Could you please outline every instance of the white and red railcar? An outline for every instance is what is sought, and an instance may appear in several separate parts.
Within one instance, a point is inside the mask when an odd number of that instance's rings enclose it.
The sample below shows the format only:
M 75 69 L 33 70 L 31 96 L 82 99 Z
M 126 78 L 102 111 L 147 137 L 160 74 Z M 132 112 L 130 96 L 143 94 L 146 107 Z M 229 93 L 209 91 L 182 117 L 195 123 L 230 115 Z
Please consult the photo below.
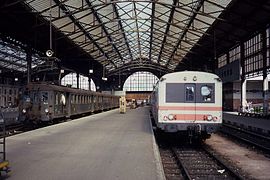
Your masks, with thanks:
M 194 71 L 185 71 L 181 72 L 177 72 L 164 75 L 157 84 L 151 96 L 151 101 L 153 117 L 157 128 L 165 132 L 178 132 L 185 133 L 190 136 L 195 134 L 205 138 L 209 137 L 210 134 L 218 130 L 218 129 L 222 123 L 222 83 L 220 78 L 216 75 L 211 73 Z

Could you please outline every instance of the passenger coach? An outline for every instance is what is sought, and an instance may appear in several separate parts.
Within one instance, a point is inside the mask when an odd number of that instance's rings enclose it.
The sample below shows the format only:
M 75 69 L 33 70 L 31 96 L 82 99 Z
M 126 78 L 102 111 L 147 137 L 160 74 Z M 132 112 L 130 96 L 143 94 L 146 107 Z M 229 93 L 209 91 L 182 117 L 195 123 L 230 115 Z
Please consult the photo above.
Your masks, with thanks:
M 166 132 L 180 132 L 190 136 L 196 135 L 206 139 L 212 133 L 218 129 L 222 122 L 222 83 L 219 77 L 214 74 L 205 72 L 189 71 L 184 71 L 182 72 L 177 72 L 164 75 L 157 84 L 151 96 L 152 112 L 157 128 Z
M 68 118 L 72 116 L 94 112 L 98 111 L 107 110 L 114 108 L 119 107 L 119 96 L 115 96 L 86 90 L 72 88 L 50 84 L 44 82 L 34 83 L 32 82 L 27 85 L 24 91 L 20 100 L 20 118 L 22 121 L 26 120 L 35 123 L 53 121 L 51 120 L 62 118 Z

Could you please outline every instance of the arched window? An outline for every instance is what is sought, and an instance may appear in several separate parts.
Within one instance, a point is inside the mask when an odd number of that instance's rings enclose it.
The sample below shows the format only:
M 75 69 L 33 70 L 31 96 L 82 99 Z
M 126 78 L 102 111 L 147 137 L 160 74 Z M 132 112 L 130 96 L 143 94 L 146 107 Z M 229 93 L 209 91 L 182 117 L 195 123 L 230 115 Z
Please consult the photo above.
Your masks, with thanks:
M 61 85 L 68 86 L 66 85 L 71 85 L 71 87 L 77 88 L 77 74 L 75 73 L 71 73 L 69 74 L 68 74 L 61 79 Z M 87 77 L 80 75 L 79 76 L 79 88 L 82 89 L 89 90 L 89 84 L 88 77 Z M 92 79 L 91 80 L 91 89 L 92 91 L 96 91 L 96 86 Z
M 144 71 L 142 72 L 138 72 L 134 73 L 128 77 L 124 84 L 123 90 L 126 91 L 152 91 L 154 86 L 158 80 L 157 76 L 149 72 L 144 72 Z

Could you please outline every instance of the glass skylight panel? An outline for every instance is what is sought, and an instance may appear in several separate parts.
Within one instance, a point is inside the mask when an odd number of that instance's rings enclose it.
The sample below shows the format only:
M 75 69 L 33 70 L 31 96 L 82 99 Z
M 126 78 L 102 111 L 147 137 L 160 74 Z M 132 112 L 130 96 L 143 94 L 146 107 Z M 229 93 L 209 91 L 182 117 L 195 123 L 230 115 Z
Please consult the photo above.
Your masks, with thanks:
M 202 1 L 182 0 L 177 2 L 171 23 L 169 20 L 171 12 L 173 8 L 173 0 L 145 1 L 115 1 L 93 0 L 88 1 L 84 0 L 62 0 L 58 2 L 65 7 L 63 9 L 53 1 L 51 11 L 53 25 L 65 34 L 72 40 L 97 60 L 104 62 L 108 62 L 106 55 L 118 64 L 124 63 L 121 61 L 129 62 L 131 58 L 136 59 L 147 58 L 151 57 L 151 59 L 155 64 L 159 56 L 162 58 L 161 63 L 171 64 L 169 58 L 173 57 L 180 61 L 199 40 L 209 28 L 223 10 L 227 7 L 231 0 L 208 0 L 203 2 L 203 5 L 197 13 L 195 11 Z M 34 11 L 41 12 L 45 19 L 49 20 L 50 8 L 50 1 L 28 0 L 24 2 L 29 5 Z M 161 54 L 160 54 L 165 32 L 169 23 L 168 35 Z M 100 24 L 92 11 L 93 7 L 103 24 Z M 155 2 L 155 10 L 153 19 L 152 18 L 152 6 Z M 80 25 L 87 32 L 90 37 L 86 36 L 81 30 Z M 79 26 L 71 20 L 70 16 L 74 17 L 79 24 Z M 116 9 L 120 18 L 118 22 L 116 13 L 113 11 Z M 188 28 L 188 32 L 183 36 L 183 32 Z M 103 48 L 104 56 L 98 48 Z M 178 65 L 175 61 L 170 67 Z M 98 46 L 94 45 L 91 39 L 95 41 Z M 172 54 L 177 47 L 176 55 Z M 187 25 L 191 22 L 192 24 L 189 28 Z M 190 18 L 195 14 L 195 19 Z M 152 42 L 150 42 L 150 36 L 152 36 Z M 151 26 L 152 19 L 154 24 Z M 105 32 L 102 26 L 107 30 Z M 175 46 L 180 43 L 182 45 Z M 150 46 L 151 48 L 151 56 L 150 54 Z M 132 57 L 129 55 L 131 51 Z M 121 54 L 120 57 L 117 51 Z M 120 24 L 123 28 L 122 30 Z
M 29 6 L 33 7 L 36 11 L 40 12 L 48 8 L 49 6 L 50 8 L 50 1 L 46 1 L 34 0 L 35 1 L 31 0 L 27 0 L 26 2 Z M 52 5 L 54 6 L 55 4 L 52 0 Z

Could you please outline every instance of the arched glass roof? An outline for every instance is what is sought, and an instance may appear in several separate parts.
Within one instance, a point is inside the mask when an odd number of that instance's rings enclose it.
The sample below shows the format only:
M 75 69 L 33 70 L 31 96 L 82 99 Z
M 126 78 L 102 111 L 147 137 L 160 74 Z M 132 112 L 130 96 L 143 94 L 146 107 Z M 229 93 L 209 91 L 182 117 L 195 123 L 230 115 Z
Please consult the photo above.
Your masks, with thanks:
M 51 20 L 54 27 L 60 31 L 82 49 L 103 65 L 109 73 L 125 66 L 131 63 L 135 65 L 131 68 L 140 66 L 149 67 L 163 68 L 168 72 L 173 71 L 176 67 L 185 57 L 188 52 L 191 53 L 192 47 L 201 45 L 197 43 L 202 36 L 207 35 L 206 31 L 217 20 L 223 20 L 218 17 L 226 7 L 230 4 L 231 0 L 184 0 L 180 1 L 174 0 L 165 0 L 153 1 L 145 0 L 127 1 L 123 0 L 119 1 L 109 0 L 50 0 L 43 1 L 37 0 L 26 0 L 24 4 L 31 8 L 33 12 L 37 13 L 47 20 Z
M 0 67 L 3 68 L 11 70 L 17 70 L 15 71 L 25 72 L 27 71 L 27 67 L 26 54 L 25 50 L 21 47 L 25 46 L 19 42 L 17 42 L 14 40 L 10 38 L 8 38 L 10 42 L 6 42 L 1 39 L 0 40 Z M 33 53 L 32 56 L 32 64 L 31 62 L 32 68 L 33 68 L 45 62 L 41 59 L 37 53 Z M 11 42 L 14 41 L 14 43 Z M 20 45 L 15 45 L 18 44 Z

